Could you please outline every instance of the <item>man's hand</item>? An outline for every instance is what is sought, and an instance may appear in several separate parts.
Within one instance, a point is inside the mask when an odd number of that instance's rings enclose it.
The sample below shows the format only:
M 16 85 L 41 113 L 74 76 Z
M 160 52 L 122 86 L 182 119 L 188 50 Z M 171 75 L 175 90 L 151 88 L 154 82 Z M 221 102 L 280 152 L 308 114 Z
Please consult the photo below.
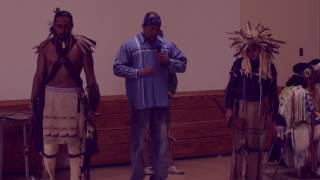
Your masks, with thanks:
M 145 67 L 147 68 L 140 69 L 138 72 L 140 77 L 150 76 L 154 75 L 155 72 L 153 68 L 151 67 Z
M 34 122 L 33 121 L 35 117 L 34 110 L 31 108 L 29 112 L 29 116 L 28 114 L 30 122 Z
M 228 123 L 228 127 L 231 127 L 233 125 L 232 118 L 233 114 L 233 110 L 230 108 L 228 108 L 227 110 L 226 108 L 225 117 Z
M 89 111 L 87 114 L 87 119 L 90 124 L 93 124 L 95 119 L 94 114 L 92 111 Z
M 284 139 L 285 133 L 285 126 L 276 126 L 276 128 L 277 136 L 281 138 L 282 139 Z
M 35 101 L 33 97 L 31 100 L 31 102 L 29 106 L 29 114 L 28 114 L 30 122 L 32 122 L 34 120 L 35 116 L 35 110 L 36 106 L 35 108 L 36 100 Z
M 160 52 L 159 53 L 159 58 L 160 64 L 162 64 L 167 65 L 169 60 L 168 53 L 166 51 L 162 51 Z

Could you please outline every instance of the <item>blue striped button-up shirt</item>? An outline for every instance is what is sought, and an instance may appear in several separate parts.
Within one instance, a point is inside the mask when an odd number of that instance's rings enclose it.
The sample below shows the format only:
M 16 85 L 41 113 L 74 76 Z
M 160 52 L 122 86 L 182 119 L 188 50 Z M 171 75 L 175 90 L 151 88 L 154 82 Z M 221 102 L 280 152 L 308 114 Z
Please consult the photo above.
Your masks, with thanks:
M 142 32 L 136 36 L 130 39 L 121 46 L 114 63 L 113 70 L 115 75 L 126 78 L 126 91 L 128 98 L 130 107 L 134 109 L 143 109 L 155 107 L 168 107 L 168 71 L 177 72 L 184 72 L 186 68 L 187 59 L 179 49 L 174 44 L 159 36 L 156 41 L 151 44 L 144 39 Z M 169 59 L 168 65 L 161 65 L 159 61 L 158 52 L 159 47 L 160 48 L 168 53 Z M 138 71 L 146 67 L 152 67 L 155 72 L 152 76 L 139 77 Z

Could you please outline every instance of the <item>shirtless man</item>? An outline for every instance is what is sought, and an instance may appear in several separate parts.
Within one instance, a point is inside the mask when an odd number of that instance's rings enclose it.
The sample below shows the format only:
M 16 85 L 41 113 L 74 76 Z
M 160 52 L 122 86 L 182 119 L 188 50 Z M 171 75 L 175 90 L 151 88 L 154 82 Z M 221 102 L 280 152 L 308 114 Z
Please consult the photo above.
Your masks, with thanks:
M 80 73 L 84 69 L 87 84 L 89 88 L 88 94 L 98 89 L 97 87 L 92 56 L 92 49 L 95 45 L 95 42 L 83 36 L 75 35 L 72 34 L 73 20 L 71 13 L 57 9 L 55 13 L 53 24 L 50 28 L 50 33 L 49 38 L 41 43 L 37 48 L 38 58 L 36 71 L 33 80 L 31 99 L 32 107 L 35 108 L 42 93 L 44 95 L 43 120 L 36 122 L 42 124 L 39 133 L 42 138 L 40 145 L 37 149 L 42 154 L 46 171 L 50 180 L 55 180 L 55 163 L 59 148 L 59 144 L 67 144 L 68 151 L 70 162 L 70 179 L 77 180 L 81 178 L 81 141 L 84 134 L 84 109 L 81 97 L 83 94 Z

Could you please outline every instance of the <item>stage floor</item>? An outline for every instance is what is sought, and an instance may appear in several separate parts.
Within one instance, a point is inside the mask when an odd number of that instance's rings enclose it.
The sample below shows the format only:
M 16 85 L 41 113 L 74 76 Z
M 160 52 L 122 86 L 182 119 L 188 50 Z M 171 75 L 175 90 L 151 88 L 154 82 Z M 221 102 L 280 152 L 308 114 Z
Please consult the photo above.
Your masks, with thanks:
M 182 175 L 169 175 L 168 180 L 228 180 L 230 170 L 230 166 L 231 156 L 219 156 L 217 157 L 212 157 L 192 159 L 181 160 L 177 160 L 175 163 L 177 167 L 183 169 L 186 173 Z M 131 170 L 129 165 L 120 165 L 116 166 L 101 167 L 92 169 L 92 180 L 129 180 L 130 170 Z M 295 177 L 294 170 L 280 167 L 276 180 L 299 180 Z M 275 168 L 275 164 L 269 164 L 265 170 L 264 176 L 264 180 L 270 180 Z M 57 180 L 68 180 L 69 172 L 66 170 L 57 172 Z M 22 180 L 25 178 L 20 176 L 21 177 L 7 177 L 4 179 L 13 180 Z M 148 180 L 149 176 L 146 176 L 145 180 Z M 312 178 L 308 178 L 308 180 L 314 180 Z

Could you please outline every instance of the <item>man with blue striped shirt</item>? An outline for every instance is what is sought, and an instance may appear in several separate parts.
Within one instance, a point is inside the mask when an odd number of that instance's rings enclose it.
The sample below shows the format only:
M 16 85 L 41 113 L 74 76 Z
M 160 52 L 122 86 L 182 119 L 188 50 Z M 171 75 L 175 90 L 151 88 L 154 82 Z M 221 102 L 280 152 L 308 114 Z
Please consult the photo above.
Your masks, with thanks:
M 113 69 L 115 75 L 126 78 L 126 90 L 128 98 L 129 106 L 132 112 L 131 139 L 131 160 L 133 171 L 130 180 L 143 180 L 145 175 L 142 153 L 145 131 L 148 125 L 150 127 L 152 142 L 152 166 L 154 173 L 149 180 L 165 180 L 168 174 L 167 165 L 165 159 L 167 148 L 167 134 L 169 114 L 168 83 L 169 72 L 184 72 L 186 68 L 187 59 L 179 49 L 171 42 L 159 36 L 161 24 L 161 18 L 156 12 L 149 12 L 145 15 L 142 27 L 143 31 L 129 40 L 121 46 L 114 63 Z

